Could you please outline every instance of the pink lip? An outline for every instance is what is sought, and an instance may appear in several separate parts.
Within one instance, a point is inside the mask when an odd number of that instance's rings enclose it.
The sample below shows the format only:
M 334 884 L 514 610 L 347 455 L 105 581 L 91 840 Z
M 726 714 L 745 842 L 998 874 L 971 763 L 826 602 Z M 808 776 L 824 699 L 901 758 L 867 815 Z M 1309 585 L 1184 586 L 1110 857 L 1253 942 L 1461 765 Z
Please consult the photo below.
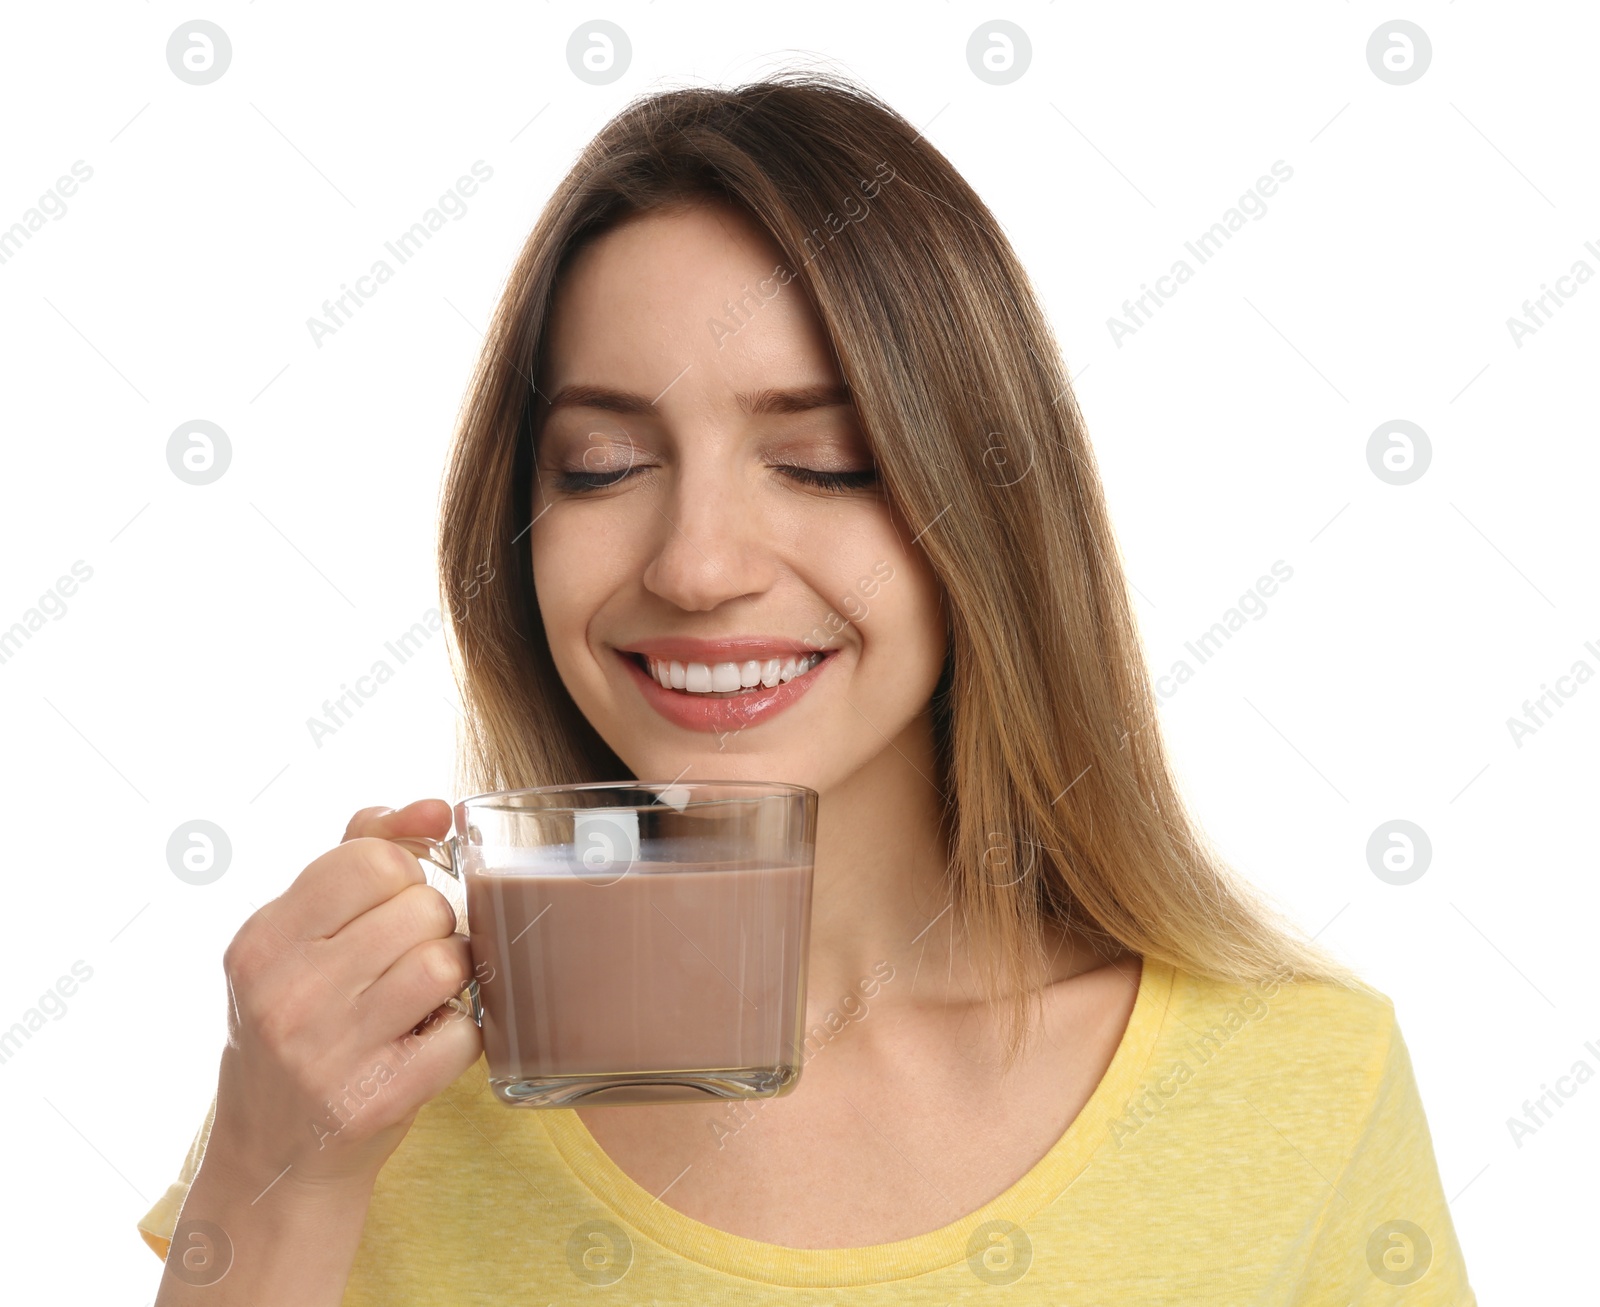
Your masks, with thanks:
M 721 662 L 765 661 L 772 657 L 803 657 L 811 654 L 833 652 L 791 638 L 760 636 L 738 636 L 715 640 L 692 637 L 667 637 L 645 638 L 617 648 L 627 652 L 642 654 L 659 659 L 700 662 L 710 665 Z
M 808 672 L 773 688 L 752 690 L 748 696 L 724 699 L 690 694 L 663 687 L 638 664 L 631 651 L 618 650 L 617 655 L 640 689 L 644 698 L 663 718 L 687 730 L 719 733 L 734 732 L 770 719 L 801 698 L 833 660 L 829 655 Z M 649 651 L 655 657 L 670 656 L 653 652 L 657 644 L 669 644 L 675 649 L 710 646 L 725 651 L 739 642 L 645 641 L 637 652 Z M 691 661 L 748 661 L 757 655 L 753 652 L 742 660 L 731 656 L 712 659 L 698 653 L 690 656 Z M 776 649 L 780 644 L 793 642 L 749 641 L 745 648 Z M 802 647 L 800 653 L 826 652 Z

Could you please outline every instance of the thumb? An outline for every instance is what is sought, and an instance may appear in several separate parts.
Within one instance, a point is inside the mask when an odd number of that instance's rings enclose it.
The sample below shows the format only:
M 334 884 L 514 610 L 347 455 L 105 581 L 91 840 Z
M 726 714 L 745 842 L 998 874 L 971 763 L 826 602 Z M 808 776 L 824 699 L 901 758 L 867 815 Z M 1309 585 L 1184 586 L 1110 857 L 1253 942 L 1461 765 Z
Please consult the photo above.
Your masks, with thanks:
M 361 809 L 351 818 L 340 843 L 363 837 L 392 838 L 420 835 L 441 838 L 449 832 L 453 815 L 451 805 L 442 799 L 421 799 L 397 810 L 380 807 Z

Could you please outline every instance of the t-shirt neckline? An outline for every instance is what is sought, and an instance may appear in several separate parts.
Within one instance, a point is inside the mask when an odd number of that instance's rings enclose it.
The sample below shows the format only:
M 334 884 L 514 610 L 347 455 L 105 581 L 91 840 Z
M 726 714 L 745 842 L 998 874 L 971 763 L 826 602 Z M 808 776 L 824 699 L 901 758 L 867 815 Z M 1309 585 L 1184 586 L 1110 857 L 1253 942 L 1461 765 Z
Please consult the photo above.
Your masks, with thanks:
M 748 1239 L 704 1224 L 659 1201 L 612 1161 L 573 1109 L 539 1109 L 535 1111 L 567 1166 L 593 1195 L 638 1232 L 680 1256 L 727 1274 L 789 1287 L 847 1287 L 907 1278 L 966 1260 L 972 1233 L 991 1222 L 1023 1224 L 1062 1194 L 1082 1172 L 1105 1139 L 1111 1122 L 1120 1117 L 1154 1050 L 1170 1000 L 1174 973 L 1171 965 L 1144 958 L 1133 1010 L 1111 1061 L 1087 1103 L 1044 1157 L 1012 1186 L 976 1210 L 943 1227 L 907 1239 L 852 1248 L 800 1249 Z

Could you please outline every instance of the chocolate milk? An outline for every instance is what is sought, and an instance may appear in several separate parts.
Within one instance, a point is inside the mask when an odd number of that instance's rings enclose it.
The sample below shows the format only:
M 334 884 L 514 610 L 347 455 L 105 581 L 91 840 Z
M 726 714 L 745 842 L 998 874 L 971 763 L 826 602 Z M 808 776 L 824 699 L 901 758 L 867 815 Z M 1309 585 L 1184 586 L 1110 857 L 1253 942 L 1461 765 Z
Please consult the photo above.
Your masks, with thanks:
M 506 1101 L 542 1098 L 515 1083 L 570 1077 L 598 1080 L 668 1077 L 662 1088 L 586 1092 L 591 1103 L 674 1101 L 749 1091 L 780 1092 L 797 1077 L 802 1060 L 798 1035 L 804 1016 L 804 970 L 810 918 L 810 868 L 796 865 L 759 866 L 698 861 L 637 861 L 617 879 L 574 874 L 571 863 L 531 863 L 526 850 L 486 855 L 505 870 L 484 869 L 484 850 L 465 869 L 471 944 L 483 1011 L 482 1034 L 491 1082 Z M 722 1084 L 722 1090 L 683 1088 L 698 1077 Z

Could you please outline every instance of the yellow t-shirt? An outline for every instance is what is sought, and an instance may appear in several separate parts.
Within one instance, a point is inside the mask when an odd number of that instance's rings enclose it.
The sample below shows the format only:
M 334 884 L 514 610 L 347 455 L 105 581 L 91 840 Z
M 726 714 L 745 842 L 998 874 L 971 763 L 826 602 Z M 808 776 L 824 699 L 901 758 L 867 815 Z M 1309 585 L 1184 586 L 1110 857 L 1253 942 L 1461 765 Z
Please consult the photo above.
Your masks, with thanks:
M 514 1109 L 492 1097 L 482 1060 L 423 1110 L 379 1176 L 343 1302 L 349 1307 L 572 1302 L 593 1293 L 618 1303 L 937 1307 L 994 1296 L 1009 1307 L 1049 1304 L 1316 1305 L 1320 1307 L 1402 1303 L 1409 1307 L 1476 1307 L 1441 1185 L 1412 1066 L 1389 1000 L 1312 982 L 1230 985 L 1147 960 L 1125 1036 L 1089 1102 L 1043 1159 L 1005 1192 L 954 1224 L 902 1241 L 845 1249 L 794 1249 L 730 1235 L 680 1214 L 618 1169 L 571 1109 Z M 146 1241 L 163 1257 L 209 1130 L 209 1113 L 176 1183 L 138 1224 Z

